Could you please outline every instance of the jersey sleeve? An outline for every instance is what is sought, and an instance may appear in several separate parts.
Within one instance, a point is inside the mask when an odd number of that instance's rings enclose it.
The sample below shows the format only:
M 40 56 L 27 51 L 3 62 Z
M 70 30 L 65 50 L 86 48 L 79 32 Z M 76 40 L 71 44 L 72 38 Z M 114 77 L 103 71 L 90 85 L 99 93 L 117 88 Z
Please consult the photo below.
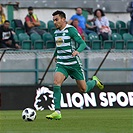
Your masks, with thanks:
M 86 44 L 76 29 L 77 28 L 72 27 L 70 28 L 69 29 L 70 35 L 73 40 L 79 44 L 79 46 L 77 50 L 79 52 L 81 52 L 85 49 L 86 45 Z

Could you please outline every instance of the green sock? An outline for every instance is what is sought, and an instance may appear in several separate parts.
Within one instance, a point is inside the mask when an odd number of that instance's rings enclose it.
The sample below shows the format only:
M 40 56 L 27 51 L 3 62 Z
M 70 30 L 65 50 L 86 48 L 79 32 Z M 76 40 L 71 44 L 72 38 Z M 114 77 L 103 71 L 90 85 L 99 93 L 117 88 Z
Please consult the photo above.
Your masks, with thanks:
M 86 92 L 88 92 L 92 89 L 93 89 L 96 84 L 96 81 L 94 80 L 88 80 L 86 83 Z
M 55 107 L 55 110 L 60 110 L 60 106 L 61 94 L 61 87 L 60 86 L 56 86 L 56 84 L 53 88 L 54 94 L 53 93 Z

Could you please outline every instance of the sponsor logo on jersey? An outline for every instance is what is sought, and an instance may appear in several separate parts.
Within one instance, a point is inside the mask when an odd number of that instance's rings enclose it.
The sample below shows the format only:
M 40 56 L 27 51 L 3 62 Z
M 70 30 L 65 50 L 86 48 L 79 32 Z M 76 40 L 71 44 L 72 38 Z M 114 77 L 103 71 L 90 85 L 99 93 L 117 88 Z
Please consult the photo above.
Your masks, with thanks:
M 58 45 L 62 45 L 64 42 L 65 41 L 61 38 L 58 38 L 56 41 L 57 46 Z

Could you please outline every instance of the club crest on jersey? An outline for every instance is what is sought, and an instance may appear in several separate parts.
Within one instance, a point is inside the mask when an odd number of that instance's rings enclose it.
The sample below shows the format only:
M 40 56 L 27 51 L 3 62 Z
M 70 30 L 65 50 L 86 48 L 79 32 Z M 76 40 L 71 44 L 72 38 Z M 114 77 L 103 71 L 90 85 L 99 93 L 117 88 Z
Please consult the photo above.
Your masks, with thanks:
M 58 45 L 62 45 L 64 42 L 65 41 L 61 38 L 58 38 L 56 41 L 57 46 Z
M 67 34 L 63 33 L 62 36 L 65 36 Z

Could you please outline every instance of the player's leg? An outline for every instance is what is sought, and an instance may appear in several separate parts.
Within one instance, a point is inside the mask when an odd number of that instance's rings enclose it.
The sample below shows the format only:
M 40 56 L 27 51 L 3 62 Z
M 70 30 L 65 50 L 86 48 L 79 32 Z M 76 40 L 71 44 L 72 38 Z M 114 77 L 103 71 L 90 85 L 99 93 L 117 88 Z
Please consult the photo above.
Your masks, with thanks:
M 53 92 L 54 92 L 53 96 L 54 98 L 55 110 L 60 110 L 60 106 L 61 94 L 61 86 L 65 78 L 65 75 L 64 74 L 60 72 L 56 72 L 54 76 L 54 83 Z
M 85 79 L 84 72 L 81 65 L 80 64 L 78 65 L 74 66 L 76 67 L 71 67 L 71 71 L 69 72 L 70 76 L 74 78 L 76 80 L 78 87 L 79 88 L 81 92 L 87 92 L 94 88 L 95 84 L 96 86 L 96 82 L 97 81 L 93 80 L 86 82 Z
M 91 80 L 87 82 L 84 80 L 76 80 L 78 87 L 79 88 L 81 92 L 88 92 L 92 89 L 93 89 L 95 85 L 96 87 L 97 82 L 95 80 Z
M 93 76 L 92 79 L 93 80 L 97 81 L 96 82 L 96 86 L 100 89 L 102 89 L 100 90 L 104 89 L 104 85 L 97 76 Z
M 100 89 L 102 90 L 104 87 L 104 86 L 100 80 L 95 76 L 93 76 L 93 80 L 88 80 L 87 82 L 84 80 L 76 80 L 78 87 L 79 88 L 81 92 L 88 92 L 96 86 Z
M 87 88 L 85 80 L 76 80 L 77 85 L 81 92 L 85 92 L 86 90 L 86 86 Z
M 101 89 L 105 88 L 104 87 L 100 80 L 95 76 L 93 76 L 92 80 L 88 80 L 86 83 L 84 73 L 82 67 L 76 67 L 76 69 L 73 69 L 72 73 L 69 75 L 72 77 L 75 79 L 76 79 L 77 84 L 79 88 L 82 92 L 89 92 L 92 88 L 93 90 L 94 86 L 96 86 Z
M 65 76 L 60 72 L 56 72 L 54 76 L 54 83 L 53 90 L 54 94 L 53 95 L 55 108 L 55 112 L 54 112 L 51 114 L 46 116 L 47 119 L 53 119 L 60 120 L 61 118 L 60 107 L 61 93 L 61 86 L 65 78 Z
M 67 72 L 63 66 L 59 67 L 57 67 L 56 70 L 56 72 L 54 76 L 54 84 L 53 89 L 54 95 L 53 93 L 55 108 L 55 112 L 51 114 L 46 116 L 47 119 L 51 119 L 60 120 L 61 118 L 60 106 L 61 94 L 61 86 L 63 82 L 65 79 L 66 78 L 68 77 L 68 73 Z

